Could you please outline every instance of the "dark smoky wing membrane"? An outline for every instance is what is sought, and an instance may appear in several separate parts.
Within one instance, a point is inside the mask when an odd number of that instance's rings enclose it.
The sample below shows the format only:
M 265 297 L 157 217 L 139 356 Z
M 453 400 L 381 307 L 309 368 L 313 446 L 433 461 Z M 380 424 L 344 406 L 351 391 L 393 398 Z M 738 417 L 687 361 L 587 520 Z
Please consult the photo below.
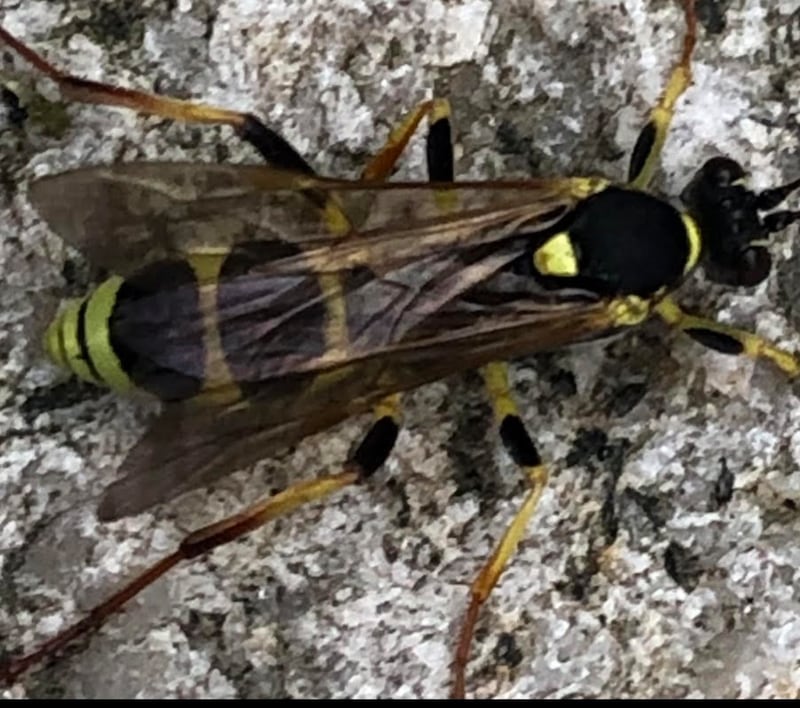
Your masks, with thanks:
M 426 184 L 378 184 L 365 187 L 363 183 L 320 179 L 298 173 L 259 166 L 240 165 L 232 166 L 192 163 L 130 163 L 104 167 L 83 168 L 39 179 L 29 187 L 29 200 L 54 232 L 88 257 L 95 264 L 125 277 L 145 263 L 184 254 L 225 250 L 241 242 L 279 240 L 302 245 L 305 250 L 330 241 L 330 225 L 324 206 L 329 199 L 357 230 L 390 231 L 430 221 L 435 225 L 455 217 L 443 217 L 439 193 Z M 530 215 L 568 206 L 575 201 L 568 194 L 568 180 L 541 180 L 522 183 L 457 185 L 451 190 L 472 214 L 526 206 Z M 429 235 L 415 247 L 419 250 L 429 247 L 443 238 Z
M 95 264 L 119 275 L 127 276 L 145 264 L 192 253 L 223 251 L 242 241 L 286 238 L 303 234 L 307 236 L 324 232 L 322 216 L 300 196 L 293 200 L 295 174 L 281 174 L 272 179 L 272 171 L 266 168 L 231 167 L 190 163 L 130 163 L 106 167 L 83 168 L 39 179 L 29 189 L 29 199 L 51 229 Z M 254 187 L 243 178 L 252 171 L 264 172 L 260 179 L 270 182 L 271 189 Z
M 387 395 L 419 386 L 506 355 L 514 356 L 557 348 L 610 333 L 611 324 L 605 304 L 580 294 L 561 303 L 545 301 L 523 308 L 509 306 L 503 315 L 486 316 L 474 317 L 469 313 L 474 304 L 454 305 L 449 313 L 440 311 L 432 321 L 417 328 L 418 339 L 357 358 L 346 359 L 323 370 L 283 375 L 253 386 L 246 401 L 213 410 L 198 410 L 187 404 L 167 404 L 165 411 L 133 449 L 120 469 L 121 480 L 109 487 L 100 508 L 100 517 L 107 520 L 140 512 L 190 490 L 207 485 L 356 414 L 363 413 Z M 442 335 L 440 326 L 451 325 L 450 331 Z
M 101 510 L 104 518 L 119 518 L 211 482 L 356 413 L 363 412 L 387 394 L 408 389 L 485 362 L 488 357 L 554 348 L 604 332 L 610 326 L 601 302 L 585 293 L 546 293 L 530 278 L 514 274 L 508 266 L 525 254 L 533 234 L 551 227 L 570 204 L 553 184 L 537 189 L 490 190 L 473 187 L 451 190 L 474 207 L 443 216 L 438 201 L 442 191 L 409 186 L 399 190 L 346 185 L 335 192 L 340 208 L 361 207 L 363 229 L 338 241 L 317 231 L 287 246 L 288 240 L 243 241 L 229 252 L 217 276 L 199 284 L 207 306 L 193 317 L 163 316 L 182 300 L 180 284 L 156 289 L 150 295 L 120 306 L 116 331 L 127 347 L 158 362 L 159 366 L 203 378 L 206 391 L 231 385 L 228 377 L 208 380 L 208 371 L 226 370 L 245 393 L 244 400 L 211 412 L 199 411 L 188 404 L 172 404 L 132 452 L 121 470 L 122 480 L 111 487 Z M 330 349 L 323 337 L 332 296 L 321 284 L 322 273 L 336 273 L 345 299 L 347 347 Z M 220 336 L 219 361 L 190 355 L 199 329 L 213 317 Z M 265 198 L 286 200 L 317 218 L 318 209 L 308 207 L 309 196 L 278 189 Z M 215 258 L 217 254 L 197 251 L 191 258 Z M 418 218 L 412 217 L 412 205 L 420 204 Z
M 163 285 L 157 281 L 159 272 L 141 271 L 127 281 L 141 286 L 134 296 L 119 299 L 114 309 L 112 326 L 115 345 L 132 359 L 139 358 L 162 370 L 204 381 L 204 388 L 213 390 L 217 371 L 224 386 L 231 375 L 237 383 L 266 383 L 281 377 L 325 370 L 364 358 L 373 358 L 396 346 L 413 347 L 428 319 L 442 316 L 451 304 L 523 255 L 536 235 L 551 227 L 569 206 L 553 184 L 501 189 L 467 187 L 449 190 L 471 208 L 444 215 L 436 201 L 442 192 L 413 186 L 366 188 L 335 182 L 338 208 L 362 212 L 366 226 L 338 240 L 317 230 L 295 232 L 296 225 L 288 223 L 289 238 L 274 239 L 272 232 L 257 231 L 258 240 L 239 241 L 232 247 L 200 240 L 207 223 L 195 218 L 164 222 L 166 235 L 185 230 L 199 235 L 184 248 L 199 277 L 182 279 L 165 276 Z M 280 189 L 250 193 L 260 199 L 252 208 L 285 217 L 288 210 L 319 216 L 306 194 Z M 326 328 L 338 298 L 344 298 L 348 346 L 332 349 L 326 339 Z M 203 331 L 209 321 L 215 322 L 221 345 L 200 353 L 197 348 L 205 345 Z M 322 275 L 334 275 L 342 290 L 329 288 Z M 440 327 L 442 337 L 455 336 L 448 326 Z M 420 204 L 418 218 L 411 215 L 413 204 Z M 479 315 L 485 319 L 493 314 L 488 309 Z

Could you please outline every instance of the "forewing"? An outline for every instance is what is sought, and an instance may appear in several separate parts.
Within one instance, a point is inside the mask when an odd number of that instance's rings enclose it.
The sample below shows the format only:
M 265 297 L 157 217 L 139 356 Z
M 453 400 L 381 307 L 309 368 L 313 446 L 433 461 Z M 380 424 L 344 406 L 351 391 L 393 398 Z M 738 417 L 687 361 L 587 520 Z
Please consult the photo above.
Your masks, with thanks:
M 52 230 L 89 257 L 97 265 L 124 276 L 143 264 L 178 255 L 221 252 L 240 242 L 278 240 L 302 245 L 305 251 L 324 247 L 331 238 L 331 204 L 358 232 L 367 231 L 378 250 L 405 241 L 404 256 L 410 257 L 435 243 L 444 246 L 438 226 L 454 217 L 442 214 L 440 193 L 425 183 L 373 184 L 321 179 L 261 166 L 184 163 L 129 163 L 105 167 L 84 168 L 39 179 L 30 186 L 28 197 Z M 573 202 L 570 180 L 537 180 L 513 183 L 463 183 L 450 187 L 465 215 L 506 214 L 505 218 L 532 218 L 568 208 Z M 466 229 L 468 234 L 452 232 L 452 239 L 469 238 L 477 229 Z M 372 250 L 360 256 L 374 261 L 381 255 Z M 338 269 L 328 253 L 327 268 Z M 352 251 L 343 251 L 340 257 L 354 257 Z
M 331 415 L 332 411 L 317 410 L 307 416 L 278 421 L 271 406 L 206 411 L 190 410 L 180 406 L 168 406 L 129 453 L 119 471 L 121 478 L 106 489 L 98 509 L 98 518 L 108 521 L 139 513 L 194 489 L 205 487 L 233 472 L 265 457 L 319 429 L 332 425 L 342 417 L 337 414 Z
M 110 327 L 116 348 L 136 355 L 135 360 L 154 364 L 157 369 L 202 381 L 206 390 L 226 385 L 230 378 L 242 384 L 264 384 L 276 378 L 327 371 L 347 363 L 384 356 L 397 349 L 425 348 L 433 338 L 436 342 L 469 340 L 480 327 L 494 328 L 505 310 L 557 303 L 563 294 L 547 294 L 530 275 L 514 273 L 512 265 L 523 260 L 534 234 L 473 246 L 455 247 L 397 264 L 382 263 L 384 272 L 365 266 L 335 272 L 337 287 L 333 288 L 311 267 L 280 273 L 281 259 L 236 275 L 223 275 L 201 285 L 199 297 L 193 284 L 159 283 L 152 293 L 118 301 Z M 215 322 L 216 337 L 202 336 L 208 322 Z M 340 341 L 330 340 L 332 326 L 344 335 Z
M 291 212 L 298 230 L 311 234 L 320 234 L 319 210 L 295 208 L 302 199 L 292 200 L 294 174 L 278 172 L 273 180 L 271 170 L 263 169 L 264 189 L 258 189 L 242 179 L 242 172 L 251 169 L 189 163 L 126 163 L 112 166 L 83 168 L 46 177 L 33 182 L 29 189 L 29 199 L 51 229 L 68 243 L 84 253 L 94 264 L 124 276 L 148 263 L 176 256 L 200 252 L 213 253 L 227 248 L 240 241 L 275 236 L 273 225 L 287 223 Z M 271 218 L 261 221 L 262 193 L 272 195 Z
M 110 488 L 100 511 L 105 519 L 131 514 L 216 479 L 369 407 L 387 394 L 408 389 L 490 360 L 555 348 L 606 332 L 610 325 L 604 304 L 588 293 L 546 293 L 530 277 L 515 275 L 511 266 L 572 207 L 578 197 L 569 180 L 444 185 L 355 183 L 317 179 L 262 167 L 146 163 L 85 169 L 40 180 L 31 187 L 31 199 L 54 230 L 100 265 L 125 276 L 145 264 L 178 255 L 225 257 L 232 245 L 281 244 L 272 255 L 234 275 L 199 280 L 200 300 L 207 305 L 193 317 L 178 312 L 163 321 L 172 304 L 186 301 L 169 282 L 115 312 L 115 326 L 129 348 L 166 368 L 198 376 L 209 390 L 230 386 L 230 379 L 210 380 L 207 369 L 230 367 L 234 380 L 248 387 L 245 401 L 209 413 L 174 404 L 134 449 L 122 467 L 123 478 Z M 336 347 L 322 337 L 338 298 L 324 286 L 320 274 L 334 275 L 344 290 L 347 341 Z M 195 357 L 191 348 L 208 320 L 216 318 L 223 346 Z M 332 214 L 345 214 L 350 233 L 331 225 Z
M 111 325 L 114 342 L 143 361 L 204 383 L 206 389 L 226 384 L 230 377 L 241 383 L 265 383 L 275 378 L 327 370 L 347 362 L 378 356 L 395 347 L 416 347 L 427 325 L 436 320 L 441 336 L 459 339 L 469 336 L 469 317 L 478 317 L 468 300 L 487 286 L 495 287 L 515 260 L 523 260 L 571 205 L 567 197 L 551 181 L 536 187 L 495 189 L 483 185 L 440 191 L 416 184 L 382 189 L 338 182 L 340 204 L 373 204 L 356 238 L 307 237 L 301 247 L 284 239 L 240 242 L 232 254 L 225 249 L 221 268 L 197 268 L 198 280 L 181 283 L 149 277 L 146 292 L 117 303 Z M 258 193 L 262 199 L 302 200 L 304 212 L 318 215 L 295 190 Z M 517 298 L 537 297 L 532 277 L 520 276 Z M 452 212 L 442 213 L 440 201 L 443 195 L 470 205 Z M 216 322 L 219 338 L 202 337 L 208 322 Z M 332 342 L 328 334 L 332 324 L 346 335 L 343 341 Z M 411 205 L 420 205 L 416 217 L 409 212 Z M 194 253 L 193 262 L 206 257 Z M 479 315 L 490 319 L 492 310 Z M 205 281 L 199 274 L 211 272 Z

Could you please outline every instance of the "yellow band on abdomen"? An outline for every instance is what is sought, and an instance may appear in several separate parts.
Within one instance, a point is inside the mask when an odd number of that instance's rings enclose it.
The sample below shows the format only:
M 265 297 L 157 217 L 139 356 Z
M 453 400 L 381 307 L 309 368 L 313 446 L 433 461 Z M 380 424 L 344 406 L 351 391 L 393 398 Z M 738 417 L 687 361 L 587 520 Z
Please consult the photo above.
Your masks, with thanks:
M 86 346 L 94 366 L 104 384 L 113 390 L 122 393 L 130 392 L 135 386 L 124 369 L 112 345 L 109 326 L 111 316 L 123 278 L 116 276 L 112 276 L 100 285 L 89 297 L 85 312 L 85 328 Z
M 109 330 L 109 322 L 118 291 L 123 282 L 122 277 L 114 276 L 104 282 L 85 298 L 69 301 L 47 328 L 44 338 L 44 348 L 47 355 L 55 364 L 72 372 L 85 381 L 110 388 L 121 393 L 129 392 L 134 386 L 124 369 L 111 344 Z

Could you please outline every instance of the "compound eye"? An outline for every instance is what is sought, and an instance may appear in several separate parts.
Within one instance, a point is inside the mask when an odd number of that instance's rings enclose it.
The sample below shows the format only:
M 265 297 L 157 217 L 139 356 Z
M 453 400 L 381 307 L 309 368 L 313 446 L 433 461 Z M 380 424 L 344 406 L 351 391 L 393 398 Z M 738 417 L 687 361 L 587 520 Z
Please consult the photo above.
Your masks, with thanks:
M 741 253 L 741 257 L 737 266 L 737 276 L 738 284 L 742 286 L 749 287 L 757 285 L 767 278 L 772 266 L 772 260 L 767 248 L 760 246 L 752 246 L 747 248 Z
M 702 169 L 702 173 L 709 183 L 721 188 L 728 187 L 740 180 L 745 176 L 745 171 L 737 162 L 729 158 L 723 157 L 716 157 L 706 162 Z

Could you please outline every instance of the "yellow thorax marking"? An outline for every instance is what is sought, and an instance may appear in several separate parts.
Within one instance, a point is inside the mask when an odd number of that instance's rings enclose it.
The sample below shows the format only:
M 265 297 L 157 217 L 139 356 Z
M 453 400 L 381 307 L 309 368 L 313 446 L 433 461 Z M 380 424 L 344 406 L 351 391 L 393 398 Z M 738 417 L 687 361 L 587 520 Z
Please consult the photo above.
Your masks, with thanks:
M 689 249 L 689 253 L 684 270 L 684 275 L 692 270 L 697 264 L 701 255 L 702 245 L 702 236 L 696 223 L 692 217 L 685 213 L 680 214 L 686 230 Z
M 578 275 L 579 271 L 576 255 L 568 232 L 561 232 L 552 237 L 536 250 L 533 256 L 534 265 L 537 271 L 543 275 L 568 277 Z
M 219 279 L 222 266 L 229 254 L 222 252 L 217 253 L 205 252 L 194 254 L 187 259 L 193 270 L 197 280 L 198 296 L 198 304 L 203 320 L 205 360 L 203 388 L 196 397 L 198 405 L 215 404 L 220 405 L 237 401 L 241 398 L 242 393 L 229 368 L 220 332 L 217 302 L 219 293 Z

